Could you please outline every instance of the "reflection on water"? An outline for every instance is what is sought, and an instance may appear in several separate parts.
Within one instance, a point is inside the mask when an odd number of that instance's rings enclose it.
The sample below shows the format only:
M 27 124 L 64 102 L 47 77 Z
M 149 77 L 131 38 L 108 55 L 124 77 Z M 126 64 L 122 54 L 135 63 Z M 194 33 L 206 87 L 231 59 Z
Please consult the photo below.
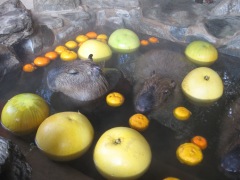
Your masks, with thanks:
M 177 139 L 174 132 L 168 128 L 153 120 L 151 120 L 149 128 L 144 132 L 142 133 L 149 143 L 152 149 L 153 158 L 150 168 L 140 179 L 162 179 L 169 176 L 174 176 L 184 180 L 198 180 L 215 179 L 222 180 L 227 179 L 218 171 L 218 158 L 216 154 L 216 150 L 218 141 L 218 127 L 222 114 L 225 110 L 224 105 L 228 105 L 226 100 L 230 100 L 239 95 L 239 84 L 240 72 L 238 67 L 240 67 L 240 59 L 227 56 L 221 54 L 218 61 L 210 67 L 219 72 L 223 80 L 225 87 L 224 96 L 227 98 L 223 101 L 213 107 L 216 109 L 205 107 L 194 107 L 190 103 L 189 106 L 193 112 L 199 112 L 194 117 L 203 123 L 191 134 L 200 134 L 205 136 L 209 142 L 208 148 L 203 152 L 204 156 L 204 159 L 202 163 L 193 167 L 181 164 L 176 158 L 175 152 L 177 148 L 181 143 L 186 142 L 186 139 Z M 69 165 L 74 168 L 95 179 L 103 179 L 95 169 L 92 157 L 94 145 L 102 133 L 110 128 L 118 126 L 128 126 L 128 120 L 131 115 L 135 113 L 133 105 L 133 100 L 131 95 L 126 97 L 126 101 L 124 105 L 118 108 L 113 108 L 109 111 L 105 112 L 91 114 L 87 114 L 95 129 L 95 138 L 93 144 L 88 152 L 79 159 L 69 162 Z M 40 94 L 50 103 L 50 99 L 51 92 L 43 88 L 42 80 L 45 69 L 44 68 L 40 68 L 32 73 L 26 73 L 22 72 L 18 82 L 17 80 L 12 86 L 10 90 L 4 86 L 9 83 L 1 84 L 0 109 L 4 105 L 9 98 L 19 93 L 28 92 L 32 92 Z M 184 47 L 164 40 L 160 40 L 160 43 L 149 47 L 140 48 L 139 52 L 131 54 L 114 54 L 111 60 L 104 65 L 106 67 L 116 67 L 124 71 L 125 70 L 124 74 L 128 77 L 133 67 L 135 58 L 153 48 L 158 47 L 164 49 L 170 49 L 179 52 L 183 52 Z M 205 111 L 198 111 L 202 108 Z M 145 37 L 143 34 L 139 37 Z M 60 59 L 55 60 L 60 62 Z

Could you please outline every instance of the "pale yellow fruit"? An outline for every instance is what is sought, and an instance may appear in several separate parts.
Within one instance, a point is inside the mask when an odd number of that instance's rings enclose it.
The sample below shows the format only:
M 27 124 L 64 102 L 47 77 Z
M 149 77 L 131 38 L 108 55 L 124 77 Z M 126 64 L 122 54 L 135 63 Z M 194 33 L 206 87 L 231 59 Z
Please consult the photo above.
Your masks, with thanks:
M 218 74 L 218 73 L 211 69 L 207 67 L 199 67 L 189 72 L 184 78 L 181 85 L 183 92 L 190 101 L 194 103 L 205 105 L 210 104 L 216 101 L 223 96 L 224 86 L 221 78 Z
M 35 140 L 36 144 L 40 150 L 44 152 L 49 158 L 58 161 L 66 161 L 75 159 L 79 157 L 85 153 L 89 148 L 92 142 L 94 135 L 94 130 L 89 120 L 82 114 L 78 112 L 60 112 L 62 113 L 57 113 L 50 116 L 42 122 L 37 131 Z
M 218 52 L 216 48 L 211 44 L 209 42 L 203 41 L 193 41 L 187 46 L 185 50 L 185 54 L 189 59 L 190 60 L 196 64 L 203 66 L 208 66 L 214 63 L 218 58 Z
M 90 54 L 94 55 L 92 56 L 94 62 L 98 62 L 105 61 L 110 59 L 112 55 L 112 52 L 109 46 L 106 44 L 95 39 L 91 39 L 86 41 L 79 47 L 78 51 L 78 55 L 80 59 L 84 60 L 88 60 Z
M 108 43 L 112 49 L 116 52 L 121 53 L 130 53 L 136 51 L 140 46 L 140 41 L 136 33 L 128 29 L 117 29 L 111 34 L 109 38 Z
M 49 107 L 45 100 L 43 98 L 36 94 L 28 93 L 23 93 L 14 96 L 5 104 L 2 110 L 1 117 L 1 122 L 2 126 L 11 132 L 18 135 L 24 135 L 35 132 L 40 124 L 49 116 Z
M 131 128 L 125 127 L 116 127 L 106 131 L 99 139 L 95 147 L 93 157 L 95 165 L 99 173 L 107 179 L 136 179 L 143 175 L 147 170 L 151 162 L 151 158 L 152 156 L 150 147 L 148 143 L 144 137 L 137 131 Z

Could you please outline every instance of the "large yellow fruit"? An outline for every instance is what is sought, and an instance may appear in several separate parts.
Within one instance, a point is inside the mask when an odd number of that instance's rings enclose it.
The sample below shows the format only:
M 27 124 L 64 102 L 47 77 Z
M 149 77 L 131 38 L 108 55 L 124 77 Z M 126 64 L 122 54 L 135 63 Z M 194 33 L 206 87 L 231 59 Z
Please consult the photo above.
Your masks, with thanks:
M 194 41 L 189 44 L 186 48 L 185 50 L 185 54 L 188 58 L 190 60 L 196 64 L 203 66 L 208 66 L 214 63 L 218 58 L 218 52 L 216 48 L 211 44 L 210 43 L 205 41 L 200 41 L 200 40 L 198 41 Z
M 112 49 L 116 52 L 121 53 L 130 53 L 135 51 L 139 48 L 140 44 L 140 41 L 136 33 L 128 29 L 117 29 L 111 34 L 109 38 L 108 43 Z
M 78 52 L 78 54 L 79 58 L 83 60 L 87 60 L 90 54 L 94 55 L 92 56 L 94 62 L 98 62 L 105 61 L 110 59 L 112 55 L 112 52 L 110 48 L 107 44 L 94 39 L 91 39 L 86 41 L 79 47 Z
M 49 107 L 47 103 L 46 103 L 44 99 L 36 94 L 28 93 L 23 93 L 14 96 L 6 103 L 2 111 L 1 118 L 1 122 L 2 126 L 11 132 L 18 135 L 25 135 L 33 132 L 37 130 L 38 126 L 42 123 L 43 120 L 49 116 Z
M 85 153 L 89 148 L 92 142 L 94 135 L 94 130 L 89 120 L 82 114 L 78 112 L 61 112 L 52 115 L 45 119 L 43 123 L 38 128 L 36 136 L 35 141 L 39 149 L 43 151 L 49 158 L 58 161 L 66 161 L 75 159 L 79 157 Z
M 218 74 L 218 73 L 211 69 L 207 67 L 200 67 L 193 70 L 187 74 L 183 80 L 181 85 L 183 92 L 189 100 L 197 104 L 203 105 L 206 104 L 210 104 L 218 100 L 223 94 L 224 86 L 221 78 Z
M 136 179 L 145 173 L 149 166 L 151 162 L 151 158 L 152 156 L 150 147 L 148 143 L 144 137 L 140 133 L 135 130 L 131 128 L 125 127 L 116 127 L 106 131 L 99 139 L 95 147 L 93 156 L 95 165 L 97 169 L 105 178 L 110 179 Z

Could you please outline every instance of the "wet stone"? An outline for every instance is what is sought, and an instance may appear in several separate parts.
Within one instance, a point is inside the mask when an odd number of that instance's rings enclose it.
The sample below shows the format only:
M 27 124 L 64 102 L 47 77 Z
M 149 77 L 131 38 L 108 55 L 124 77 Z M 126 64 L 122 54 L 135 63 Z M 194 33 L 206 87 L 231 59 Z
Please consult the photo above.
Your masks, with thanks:
M 0 136 L 0 179 L 16 180 L 19 179 L 26 180 L 30 180 L 31 178 L 31 169 L 30 165 L 26 162 L 25 157 L 22 153 L 17 145 L 16 145 L 11 141 L 4 138 Z
M 32 19 L 31 12 L 26 9 L 21 3 L 20 1 L 16 0 L 10 0 L 0 5 L 0 43 L 4 44 L 8 46 L 9 46 L 16 43 L 23 39 L 32 34 L 33 31 L 32 26 Z

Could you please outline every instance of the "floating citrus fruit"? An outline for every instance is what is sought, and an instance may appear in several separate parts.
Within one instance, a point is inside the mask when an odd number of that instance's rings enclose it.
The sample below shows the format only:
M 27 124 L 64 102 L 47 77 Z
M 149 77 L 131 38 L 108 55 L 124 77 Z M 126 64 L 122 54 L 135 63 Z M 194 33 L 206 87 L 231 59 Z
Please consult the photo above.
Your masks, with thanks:
M 110 36 L 108 42 L 109 46 L 116 52 L 121 53 L 130 53 L 135 51 L 139 48 L 140 44 L 140 41 L 136 33 L 128 29 L 116 29 Z
M 208 66 L 214 63 L 218 58 L 218 52 L 216 48 L 211 44 L 209 42 L 201 41 L 193 41 L 187 46 L 185 50 L 185 54 L 189 59 L 190 60 L 195 63 L 199 65 L 206 66 Z
M 54 51 L 49 51 L 51 52 L 47 52 L 44 56 L 50 59 L 50 60 L 54 60 L 58 57 L 58 53 Z
M 117 92 L 111 92 L 113 93 L 109 93 L 106 98 L 106 101 L 109 106 L 116 107 L 121 106 L 124 102 L 124 96 L 121 94 Z
M 60 56 L 60 59 L 65 61 L 69 61 L 76 60 L 78 56 L 76 52 L 68 50 L 66 50 L 62 52 Z
M 65 46 L 69 49 L 74 49 L 78 47 L 78 43 L 72 40 L 67 42 L 66 41 Z
M 190 117 L 192 113 L 187 109 L 188 108 L 182 107 L 180 107 L 182 106 L 175 108 L 173 112 L 174 117 L 179 120 L 184 120 L 182 121 L 187 120 L 190 118 Z
M 61 112 L 52 115 L 45 119 L 38 129 L 36 135 L 35 141 L 37 146 L 41 150 L 51 159 L 59 161 L 66 161 L 75 159 L 79 157 L 85 153 L 89 148 L 92 142 L 94 135 L 94 130 L 90 122 L 87 117 L 82 114 L 78 112 Z
M 2 111 L 1 118 L 1 122 L 4 128 L 5 128 L 11 132 L 18 135 L 23 135 L 34 132 L 38 127 L 44 120 L 46 118 L 49 116 L 49 107 L 48 105 L 43 98 L 35 94 L 29 93 L 24 93 L 13 96 L 7 103 L 6 103 Z
M 112 52 L 110 47 L 105 43 L 99 41 L 95 39 L 92 39 L 88 40 L 81 45 L 78 50 L 78 54 L 79 58 L 83 60 L 87 60 L 89 59 L 89 55 L 92 54 L 93 56 L 93 61 L 96 62 L 106 61 L 110 59 L 112 56 Z
M 103 39 L 107 40 L 108 38 L 109 37 L 105 34 L 100 34 L 95 38 L 99 39 Z
M 181 163 L 186 164 L 192 166 L 199 164 L 202 161 L 203 157 L 202 150 L 196 145 L 192 143 L 183 143 L 185 144 L 181 144 L 177 149 L 176 154 L 177 158 Z
M 29 64 L 25 64 L 23 67 L 23 71 L 26 72 L 33 72 L 36 68 L 36 66 L 34 64 L 30 63 Z
M 149 120 L 145 115 L 138 113 L 133 115 L 132 115 L 129 120 L 129 123 L 130 127 L 139 131 L 143 131 L 148 128 L 149 124 Z
M 167 177 L 162 180 L 181 180 L 179 178 L 173 177 Z
M 217 72 L 207 67 L 198 67 L 189 72 L 184 78 L 181 85 L 184 95 L 192 102 L 199 105 L 208 105 L 213 103 L 222 97 L 224 88 L 223 82 L 221 78 Z
M 86 32 L 86 36 L 91 39 L 93 39 L 97 38 L 97 33 L 92 31 L 91 31 L 87 33 Z
M 57 46 L 54 51 L 58 53 L 60 55 L 63 51 L 67 50 L 67 47 L 63 46 L 59 45 L 61 46 Z
M 39 67 L 43 67 L 49 64 L 50 63 L 50 59 L 46 57 L 44 57 L 38 56 L 40 57 L 36 57 L 33 62 L 34 62 L 35 65 Z
M 202 136 L 196 135 L 198 136 L 194 136 L 191 140 L 191 142 L 195 144 L 203 150 L 207 148 L 207 142 L 206 138 L 205 138 Z
M 75 40 L 79 43 L 82 43 L 88 40 L 89 38 L 85 35 L 78 35 Z
M 159 42 L 158 38 L 155 37 L 151 37 L 147 40 L 150 42 L 154 44 Z
M 147 40 L 141 40 L 140 43 L 142 46 L 148 46 L 149 45 L 149 41 Z

